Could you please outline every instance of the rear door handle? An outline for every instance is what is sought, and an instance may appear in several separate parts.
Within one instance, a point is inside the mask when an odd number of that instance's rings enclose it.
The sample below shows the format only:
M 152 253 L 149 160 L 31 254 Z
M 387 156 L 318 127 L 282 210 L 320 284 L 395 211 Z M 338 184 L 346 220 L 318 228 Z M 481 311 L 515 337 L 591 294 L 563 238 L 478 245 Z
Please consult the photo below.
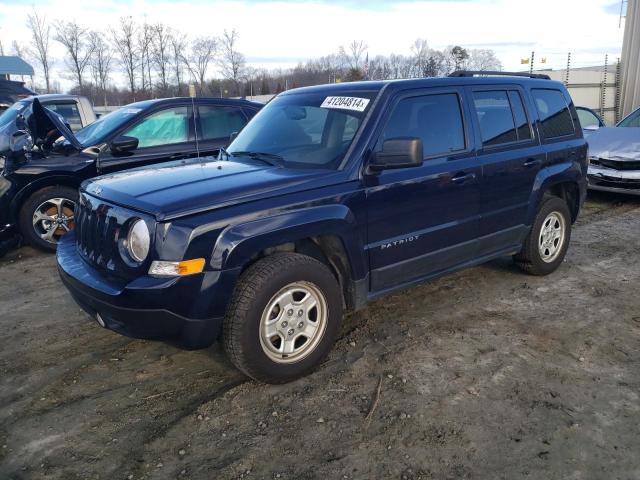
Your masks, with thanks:
M 541 164 L 541 160 L 537 159 L 528 159 L 523 165 L 527 168 L 531 168 L 537 166 L 538 166 Z
M 453 177 L 451 178 L 451 182 L 455 184 L 460 185 L 466 183 L 470 181 L 475 180 L 477 174 L 473 173 L 466 173 L 462 172 L 457 174 Z

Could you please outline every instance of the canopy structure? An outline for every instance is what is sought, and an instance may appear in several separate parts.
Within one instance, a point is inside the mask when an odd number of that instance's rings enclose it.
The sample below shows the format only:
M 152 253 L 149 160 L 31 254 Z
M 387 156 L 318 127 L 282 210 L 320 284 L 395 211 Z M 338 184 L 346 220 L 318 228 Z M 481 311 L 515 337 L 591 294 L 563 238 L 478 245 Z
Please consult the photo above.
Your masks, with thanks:
M 640 6 L 637 0 L 629 0 L 627 10 L 621 62 L 622 72 L 622 93 L 621 97 L 622 117 L 626 116 L 640 105 Z
M 20 75 L 33 76 L 34 72 L 33 67 L 19 57 L 15 56 L 0 56 L 0 76 L 15 75 Z

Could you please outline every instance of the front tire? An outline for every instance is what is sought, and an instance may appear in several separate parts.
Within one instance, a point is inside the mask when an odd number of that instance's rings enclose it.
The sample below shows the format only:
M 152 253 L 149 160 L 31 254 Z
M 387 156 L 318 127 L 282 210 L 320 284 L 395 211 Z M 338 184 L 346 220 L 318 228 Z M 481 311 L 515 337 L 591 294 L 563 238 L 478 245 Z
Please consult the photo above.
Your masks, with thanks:
M 542 204 L 533 224 L 532 228 L 523 245 L 522 249 L 514 258 L 517 265 L 527 273 L 540 276 L 549 274 L 555 271 L 564 260 L 570 240 L 571 232 L 571 215 L 567 204 L 563 199 L 556 197 L 548 197 Z
M 50 252 L 55 252 L 58 242 L 63 235 L 75 227 L 74 218 L 75 206 L 78 200 L 78 193 L 75 189 L 64 186 L 52 186 L 37 191 L 30 196 L 21 207 L 19 214 L 19 226 L 21 235 L 26 243 L 38 249 Z
M 225 349 L 234 365 L 245 374 L 259 381 L 276 384 L 288 382 L 307 374 L 320 364 L 332 348 L 342 320 L 342 298 L 338 282 L 327 266 L 311 257 L 295 253 L 286 253 L 269 256 L 256 262 L 241 275 L 228 308 L 223 327 L 223 337 Z

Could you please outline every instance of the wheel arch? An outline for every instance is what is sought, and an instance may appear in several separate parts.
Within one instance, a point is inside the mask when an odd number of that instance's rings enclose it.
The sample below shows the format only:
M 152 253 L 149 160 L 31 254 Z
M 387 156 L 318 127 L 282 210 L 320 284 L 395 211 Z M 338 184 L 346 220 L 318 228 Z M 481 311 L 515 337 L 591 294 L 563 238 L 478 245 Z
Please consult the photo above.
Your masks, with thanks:
M 75 177 L 67 175 L 57 175 L 55 176 L 48 176 L 31 182 L 23 187 L 13 198 L 10 209 L 13 221 L 17 221 L 19 216 L 19 212 L 22 206 L 27 199 L 36 192 L 45 188 L 59 186 L 63 186 L 76 189 L 80 187 L 81 180 Z
M 219 236 L 211 258 L 212 267 L 224 270 L 237 269 L 241 272 L 260 259 L 276 253 L 287 252 L 296 252 L 312 257 L 328 266 L 339 282 L 343 295 L 345 307 L 350 310 L 358 308 L 364 301 L 366 281 L 366 268 L 364 252 L 364 242 L 359 233 L 353 213 L 345 205 L 332 205 L 304 209 L 299 211 L 282 214 L 228 227 Z
M 576 221 L 583 198 L 583 186 L 586 181 L 579 166 L 574 163 L 567 163 L 569 162 L 552 165 L 544 169 L 539 172 L 535 182 L 529 207 L 527 220 L 529 225 L 531 225 L 536 215 L 545 196 L 552 195 L 561 198 L 567 202 L 571 213 L 571 220 L 573 224 Z

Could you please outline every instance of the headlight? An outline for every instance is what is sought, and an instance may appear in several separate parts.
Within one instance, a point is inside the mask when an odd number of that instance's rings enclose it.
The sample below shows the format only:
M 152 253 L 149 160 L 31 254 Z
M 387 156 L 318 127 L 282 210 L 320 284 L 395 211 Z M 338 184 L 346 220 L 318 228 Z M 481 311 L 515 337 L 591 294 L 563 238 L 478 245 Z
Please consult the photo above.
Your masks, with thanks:
M 132 224 L 127 237 L 127 249 L 132 258 L 138 262 L 142 262 L 148 257 L 150 246 L 150 234 L 145 221 L 138 219 Z

